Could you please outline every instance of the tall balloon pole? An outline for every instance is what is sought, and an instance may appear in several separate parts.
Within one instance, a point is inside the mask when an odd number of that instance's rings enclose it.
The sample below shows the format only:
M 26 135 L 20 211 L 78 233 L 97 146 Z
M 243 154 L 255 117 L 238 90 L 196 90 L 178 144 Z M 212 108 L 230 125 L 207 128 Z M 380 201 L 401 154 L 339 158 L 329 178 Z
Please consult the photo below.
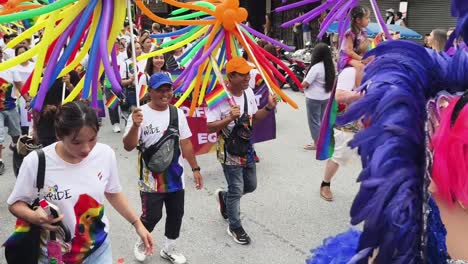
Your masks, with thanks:
M 140 107 L 140 102 L 139 97 L 140 89 L 138 86 L 138 80 L 137 75 L 138 77 L 137 71 L 138 71 L 137 67 L 136 52 L 135 47 L 134 36 L 133 31 L 134 33 L 134 28 L 132 16 L 131 11 L 131 1 L 127 0 L 127 16 L 129 20 L 130 32 L 131 39 L 132 55 L 132 61 L 134 65 L 134 83 L 136 91 L 136 101 L 137 107 Z
M 375 0 L 370 0 L 371 5 L 375 16 L 377 20 L 377 24 L 379 25 L 380 31 L 381 33 L 382 31 L 385 35 L 386 39 L 390 39 L 391 40 L 392 38 L 388 30 L 388 29 L 383 27 L 382 23 L 380 23 L 379 18 L 381 18 L 381 15 L 376 3 Z

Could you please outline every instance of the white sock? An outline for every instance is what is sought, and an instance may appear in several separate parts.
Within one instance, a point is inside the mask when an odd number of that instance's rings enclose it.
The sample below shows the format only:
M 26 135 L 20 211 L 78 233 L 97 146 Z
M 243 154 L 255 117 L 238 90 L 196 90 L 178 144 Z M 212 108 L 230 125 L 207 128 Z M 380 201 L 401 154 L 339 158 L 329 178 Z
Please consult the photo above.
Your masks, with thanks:
M 164 247 L 164 251 L 166 252 L 170 252 L 173 248 L 175 244 L 175 241 L 177 240 L 169 239 L 166 237 L 165 238 Z

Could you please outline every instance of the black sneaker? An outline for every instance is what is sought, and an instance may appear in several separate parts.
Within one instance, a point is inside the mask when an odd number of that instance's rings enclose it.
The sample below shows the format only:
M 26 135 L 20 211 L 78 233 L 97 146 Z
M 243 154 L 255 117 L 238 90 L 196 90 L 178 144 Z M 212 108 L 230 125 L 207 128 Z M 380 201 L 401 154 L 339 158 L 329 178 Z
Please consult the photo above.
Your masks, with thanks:
M 0 175 L 3 175 L 5 171 L 5 166 L 3 162 L 4 161 L 0 161 Z
M 224 219 L 228 219 L 227 211 L 224 197 L 225 199 L 226 192 L 221 189 L 217 189 L 216 192 L 216 197 L 219 205 L 219 209 L 220 213 Z
M 230 229 L 232 228 L 228 227 L 227 232 L 233 238 L 235 242 L 242 245 L 246 245 L 250 244 L 251 240 L 247 233 L 244 230 L 242 226 L 241 227 L 234 229 Z

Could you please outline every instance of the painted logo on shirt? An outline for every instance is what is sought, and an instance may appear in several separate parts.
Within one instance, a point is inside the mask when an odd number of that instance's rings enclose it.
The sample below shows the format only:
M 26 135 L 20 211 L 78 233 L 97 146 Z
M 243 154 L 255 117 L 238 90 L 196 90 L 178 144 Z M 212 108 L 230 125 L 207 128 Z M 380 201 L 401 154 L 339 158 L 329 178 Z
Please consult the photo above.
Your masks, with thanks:
M 100 204 L 90 196 L 86 194 L 81 194 L 74 208 L 76 220 L 76 225 L 74 235 L 71 244 L 72 244 L 70 252 L 64 255 L 64 263 L 82 263 L 86 258 L 100 247 L 107 237 L 107 233 L 104 231 L 105 225 L 102 220 L 104 213 L 104 208 L 102 204 Z
M 153 124 L 149 124 L 149 125 L 144 127 L 143 131 L 143 135 L 146 136 L 159 133 L 161 132 L 159 128 L 160 127 L 153 127 Z
M 49 186 L 48 191 L 48 192 L 45 196 L 46 199 L 52 201 L 59 201 L 68 199 L 72 198 L 71 192 L 70 189 L 62 190 L 60 190 L 58 185 L 53 185 L 55 186 Z

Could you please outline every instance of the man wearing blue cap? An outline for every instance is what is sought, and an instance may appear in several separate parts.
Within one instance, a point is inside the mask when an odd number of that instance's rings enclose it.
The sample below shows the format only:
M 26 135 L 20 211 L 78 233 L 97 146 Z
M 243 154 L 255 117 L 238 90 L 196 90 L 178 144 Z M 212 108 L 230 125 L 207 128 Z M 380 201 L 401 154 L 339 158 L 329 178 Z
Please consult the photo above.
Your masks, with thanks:
M 191 166 L 197 189 L 201 189 L 203 185 L 201 174 L 190 139 L 192 135 L 184 113 L 170 104 L 173 96 L 172 81 L 166 73 L 156 73 L 151 76 L 148 83 L 149 87 L 149 94 L 151 101 L 140 108 L 136 108 L 129 119 L 123 139 L 124 147 L 128 152 L 138 147 L 139 151 L 139 160 L 138 165 L 140 194 L 142 202 L 142 211 L 141 220 L 150 233 L 162 217 L 162 206 L 166 207 L 165 242 L 160 253 L 161 257 L 169 260 L 173 263 L 186 263 L 186 258 L 181 254 L 175 252 L 175 241 L 179 236 L 184 210 L 184 176 L 183 155 Z M 137 260 L 144 261 L 146 257 L 144 253 L 144 245 L 140 239 L 135 245 L 134 254 Z

